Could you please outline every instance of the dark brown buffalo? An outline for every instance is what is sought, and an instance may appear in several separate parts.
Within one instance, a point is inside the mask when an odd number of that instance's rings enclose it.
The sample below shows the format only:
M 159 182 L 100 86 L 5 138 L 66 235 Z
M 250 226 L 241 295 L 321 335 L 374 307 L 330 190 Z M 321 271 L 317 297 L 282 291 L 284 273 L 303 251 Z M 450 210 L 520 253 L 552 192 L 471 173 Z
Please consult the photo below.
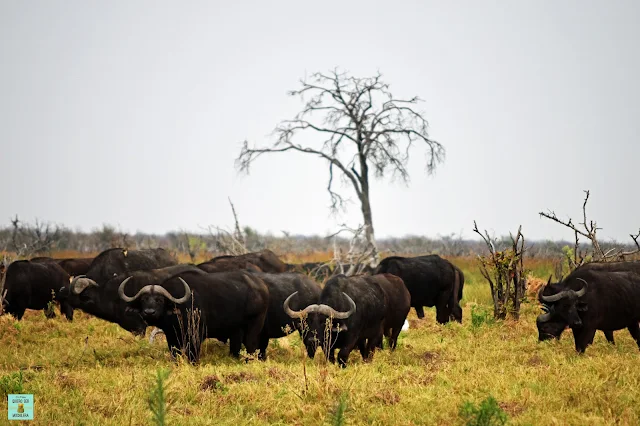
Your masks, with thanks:
M 119 297 L 129 305 L 130 311 L 136 312 L 150 325 L 158 327 L 164 331 L 169 349 L 174 356 L 183 350 L 191 362 L 195 362 L 199 359 L 202 342 L 207 338 L 215 338 L 222 341 L 229 340 L 231 355 L 238 359 L 243 342 L 248 353 L 253 353 L 258 349 L 260 337 L 269 305 L 269 290 L 263 281 L 246 271 L 236 271 L 206 274 L 201 272 L 190 271 L 177 274 L 168 279 L 144 286 L 131 296 L 126 295 L 128 278 L 120 284 L 118 291 Z
M 294 310 L 290 307 L 298 293 L 293 292 L 283 303 L 284 311 L 292 318 L 297 319 L 307 316 L 308 331 L 303 338 L 309 358 L 313 358 L 318 346 L 321 346 L 326 358 L 335 363 L 335 350 L 339 348 L 338 361 L 340 366 L 345 367 L 351 351 L 357 346 L 364 360 L 370 360 L 373 352 L 383 338 L 387 299 L 385 293 L 373 277 L 365 275 L 348 277 L 338 274 L 327 281 L 316 303 L 311 304 L 300 310 Z
M 559 283 L 549 284 L 540 290 L 538 298 L 546 312 L 537 318 L 538 332 L 552 334 L 553 330 L 545 330 L 548 324 L 552 324 L 554 329 L 569 326 L 573 332 L 576 350 L 581 353 L 593 342 L 596 330 L 601 330 L 607 334 L 626 327 L 640 348 L 640 329 L 638 325 L 640 318 L 640 276 L 637 272 L 614 270 L 579 267 Z
M 0 285 L 2 296 L 3 311 L 15 316 L 18 320 L 22 318 L 26 309 L 43 310 L 48 319 L 55 317 L 55 313 L 49 309 L 52 302 L 58 302 L 62 313 L 71 321 L 73 317 L 73 308 L 60 298 L 58 289 L 69 284 L 69 275 L 55 262 L 41 262 L 25 260 L 20 260 L 12 263 L 8 267 Z

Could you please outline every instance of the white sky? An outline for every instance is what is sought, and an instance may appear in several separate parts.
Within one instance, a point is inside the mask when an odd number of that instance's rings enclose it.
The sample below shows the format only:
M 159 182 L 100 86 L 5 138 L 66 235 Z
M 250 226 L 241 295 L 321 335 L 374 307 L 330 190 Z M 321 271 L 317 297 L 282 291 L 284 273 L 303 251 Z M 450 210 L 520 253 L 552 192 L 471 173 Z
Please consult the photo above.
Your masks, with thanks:
M 233 165 L 244 139 L 263 145 L 278 121 L 293 117 L 302 103 L 286 95 L 305 74 L 341 67 L 360 77 L 381 71 L 397 97 L 421 96 L 432 136 L 447 148 L 446 161 L 431 178 L 424 173 L 423 150 L 413 152 L 411 186 L 375 180 L 372 191 L 374 221 L 377 237 L 413 234 L 434 236 L 461 232 L 469 238 L 474 218 L 483 227 L 502 235 L 522 224 L 527 239 L 571 238 L 569 231 L 538 216 L 538 212 L 552 207 L 560 216 L 579 218 L 584 189 L 591 189 L 590 213 L 604 229 L 603 236 L 625 240 L 640 227 L 640 200 L 636 197 L 640 86 L 640 2 L 553 1 L 381 2 L 349 1 L 300 2 L 28 1 L 0 0 L 0 168 L 3 178 L 0 224 L 16 213 L 25 220 L 44 219 L 87 230 L 108 222 L 128 231 L 163 232 L 182 228 L 196 230 L 208 224 L 233 225 L 227 196 L 233 199 L 242 223 L 263 231 L 320 234 L 335 230 L 337 222 L 355 225 L 362 220 L 356 203 L 344 217 L 329 217 L 328 166 L 319 160 L 292 153 L 260 158 L 248 176 L 238 175 Z

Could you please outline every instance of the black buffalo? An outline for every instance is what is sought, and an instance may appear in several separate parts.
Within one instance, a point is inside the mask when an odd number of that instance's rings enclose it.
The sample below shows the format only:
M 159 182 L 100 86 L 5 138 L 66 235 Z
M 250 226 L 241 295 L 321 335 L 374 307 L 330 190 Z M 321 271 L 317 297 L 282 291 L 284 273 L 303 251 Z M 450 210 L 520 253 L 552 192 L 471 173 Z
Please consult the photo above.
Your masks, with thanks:
M 52 302 L 60 302 L 60 310 L 69 320 L 73 320 L 73 308 L 58 297 L 58 290 L 63 286 L 69 284 L 69 276 L 56 262 L 34 262 L 27 260 L 13 261 L 6 270 L 0 289 L 4 296 L 2 299 L 3 311 L 15 316 L 18 320 L 22 319 L 26 309 L 43 310 L 48 318 L 56 317 L 54 312 L 50 308 Z
M 119 297 L 118 290 L 122 282 L 129 281 L 128 288 L 132 291 L 137 291 L 145 286 L 160 282 L 179 273 L 190 272 L 201 274 L 207 274 L 195 266 L 183 264 L 148 270 L 141 270 L 123 273 L 112 278 L 105 283 L 97 286 L 88 286 L 76 298 L 72 298 L 74 306 L 96 317 L 119 325 L 126 330 L 136 335 L 142 336 L 146 333 L 147 324 L 138 312 L 129 310 L 127 304 Z
M 437 255 L 429 255 L 410 258 L 396 256 L 384 258 L 375 270 L 375 274 L 386 273 L 400 277 L 411 295 L 411 306 L 415 308 L 418 318 L 424 318 L 424 306 L 431 307 L 436 306 L 436 318 L 439 323 L 444 324 L 452 318 L 462 323 L 462 311 L 459 302 L 462 298 L 464 279 L 462 271 L 447 260 Z
M 177 265 L 177 261 L 164 249 L 127 250 L 120 248 L 105 250 L 93 260 L 86 275 L 78 275 L 66 286 L 60 289 L 59 298 L 72 306 L 102 319 L 120 324 L 124 328 L 136 334 L 144 334 L 146 326 L 139 316 L 135 318 L 130 314 L 123 317 L 121 314 L 117 289 L 120 282 L 133 272 L 156 269 Z
M 260 351 L 259 358 L 265 361 L 269 339 L 282 337 L 286 335 L 285 331 L 287 327 L 292 331 L 298 330 L 302 338 L 305 332 L 299 318 L 293 319 L 287 315 L 283 307 L 284 301 L 293 293 L 297 294 L 295 300 L 290 303 L 290 308 L 296 310 L 301 309 L 316 302 L 320 296 L 321 288 L 315 281 L 303 274 L 291 273 L 270 274 L 266 273 L 251 273 L 259 278 L 266 284 L 269 291 L 269 307 L 260 339 L 259 347 Z
M 540 290 L 538 297 L 546 312 L 537 318 L 538 327 L 544 327 L 546 323 L 558 324 L 572 329 L 574 337 L 576 350 L 581 353 L 592 343 L 597 329 L 609 333 L 626 327 L 640 347 L 640 329 L 638 325 L 640 318 L 640 276 L 636 272 L 600 270 L 589 268 L 578 268 L 559 283 L 549 284 Z
M 559 319 L 556 316 L 543 314 L 538 317 L 536 322 L 539 334 L 539 341 L 544 341 L 550 339 L 560 339 L 561 335 L 567 327 L 567 323 Z M 579 267 L 581 271 L 590 270 L 630 272 L 640 273 L 640 262 L 636 261 L 621 261 L 617 262 L 590 262 Z M 612 330 L 602 330 L 608 342 L 615 344 Z M 545 313 L 549 313 L 549 307 L 543 304 L 543 309 Z M 552 277 L 550 275 L 547 285 L 551 285 L 551 281 Z
M 303 338 L 309 357 L 313 358 L 317 349 L 318 345 L 322 345 L 322 349 L 328 360 L 335 363 L 335 350 L 339 348 L 338 361 L 340 366 L 345 367 L 350 353 L 357 345 L 364 360 L 369 360 L 373 352 L 383 337 L 384 320 L 387 304 L 385 293 L 372 277 L 363 275 L 350 277 L 341 274 L 330 278 L 326 283 L 318 299 L 317 304 L 312 304 L 301 310 L 294 310 L 289 307 L 295 301 L 296 293 L 291 294 L 284 302 L 284 309 L 291 318 L 298 319 L 306 316 L 308 331 Z
M 165 333 L 169 349 L 174 357 L 180 352 L 184 352 L 192 363 L 199 359 L 202 341 L 206 338 L 215 338 L 222 341 L 229 340 L 230 354 L 238 359 L 243 342 L 248 353 L 254 353 L 258 348 L 260 334 L 263 328 L 269 305 L 269 290 L 262 280 L 245 271 L 234 271 L 206 274 L 191 272 L 180 273 L 164 281 L 142 287 L 134 296 L 127 296 L 127 279 L 119 287 L 119 296 L 128 304 L 131 311 L 139 313 L 147 324 L 160 328 Z

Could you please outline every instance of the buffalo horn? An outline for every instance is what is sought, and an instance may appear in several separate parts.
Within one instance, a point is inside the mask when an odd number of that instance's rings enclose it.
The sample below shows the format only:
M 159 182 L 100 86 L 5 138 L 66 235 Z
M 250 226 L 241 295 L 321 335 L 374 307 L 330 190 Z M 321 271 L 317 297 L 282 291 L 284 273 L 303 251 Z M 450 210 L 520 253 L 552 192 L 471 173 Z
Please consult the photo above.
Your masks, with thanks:
M 347 294 L 343 292 L 344 295 L 347 299 L 350 305 L 350 309 L 346 312 L 341 312 L 337 311 L 333 308 L 327 305 L 322 304 L 317 307 L 316 311 L 327 316 L 330 316 L 336 319 L 346 319 L 350 317 L 356 310 L 356 304 Z
M 318 307 L 317 303 L 308 306 L 301 311 L 296 311 L 292 310 L 289 306 L 290 300 L 299 292 L 297 291 L 288 296 L 285 300 L 283 304 L 283 308 L 286 314 L 292 318 L 297 319 L 295 318 L 300 318 L 311 312 L 315 312 Z
M 576 278 L 584 283 L 584 285 L 579 291 L 575 292 L 576 296 L 579 298 L 585 295 L 587 290 L 588 284 L 584 279 L 578 278 Z
M 546 322 L 550 320 L 552 316 L 553 312 L 553 308 L 551 305 L 551 307 L 545 304 L 543 304 L 541 308 L 545 312 L 537 317 L 537 322 Z
M 550 320 L 552 316 L 553 315 L 549 312 L 545 312 L 537 317 L 537 321 L 540 322 L 546 322 Z
M 139 290 L 137 294 L 132 297 L 127 296 L 124 291 L 125 287 L 127 283 L 132 277 L 128 277 L 124 280 L 123 280 L 118 289 L 118 293 L 121 299 L 126 302 L 130 303 L 136 300 L 144 292 L 146 292 L 147 287 L 151 287 L 150 286 L 146 286 Z
M 574 294 L 577 298 L 581 297 L 585 295 L 588 284 L 584 279 L 578 278 L 576 279 L 581 281 L 585 284 L 582 289 L 578 290 L 577 292 L 573 290 L 566 290 L 550 296 L 545 296 L 540 293 L 540 299 L 544 302 L 555 302 L 569 296 L 569 295 Z
M 94 286 L 98 287 L 99 285 L 95 281 L 91 279 L 86 277 L 86 275 L 80 275 L 73 278 L 70 284 L 70 289 L 72 293 L 78 295 L 83 292 L 86 288 L 90 286 Z

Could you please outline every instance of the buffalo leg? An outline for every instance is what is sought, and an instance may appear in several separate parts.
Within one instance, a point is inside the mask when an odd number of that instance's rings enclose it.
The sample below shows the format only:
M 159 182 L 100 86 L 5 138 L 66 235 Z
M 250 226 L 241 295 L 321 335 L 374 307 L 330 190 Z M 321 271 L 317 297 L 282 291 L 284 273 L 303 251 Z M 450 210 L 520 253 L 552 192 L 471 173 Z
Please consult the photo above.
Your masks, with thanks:
M 230 355 L 235 358 L 240 358 L 240 351 L 242 346 L 243 336 L 242 330 L 237 330 L 232 333 L 229 339 Z
M 70 321 L 72 321 L 73 320 L 74 310 L 72 306 L 67 303 L 61 303 L 60 306 L 61 311 L 66 318 Z
M 424 313 L 424 307 L 422 306 L 416 306 L 414 307 L 418 318 L 420 319 L 424 318 L 425 314 Z
M 632 325 L 628 327 L 628 330 L 633 338 L 636 342 L 640 349 L 640 328 L 638 324 L 639 323 L 633 323 Z
M 608 342 L 612 344 L 616 344 L 615 343 L 612 330 L 603 331 L 603 332 Z M 634 336 L 633 333 L 629 327 L 630 334 L 631 332 L 632 337 Z M 635 337 L 634 338 L 635 340 Z M 637 339 L 636 340 L 637 342 Z
M 587 347 L 593 340 L 595 335 L 596 329 L 587 327 L 583 327 L 578 329 L 573 329 L 576 351 L 580 353 L 584 353 Z
M 258 356 L 259 360 L 264 361 L 267 359 L 267 349 L 269 341 L 269 337 L 267 333 L 263 332 L 260 336 L 259 343 L 259 354 Z
M 402 325 L 398 327 L 394 327 L 394 328 L 390 337 L 389 338 L 389 346 L 392 351 L 396 349 L 397 345 L 397 341 L 400 333 L 402 329 Z
M 247 353 L 252 354 L 260 347 L 260 340 L 266 314 L 266 311 L 264 314 L 257 317 L 252 321 L 244 331 L 244 342 Z M 268 336 L 267 338 L 267 345 L 268 343 Z
M 451 310 L 448 303 L 449 299 L 449 292 L 442 292 L 439 296 L 437 300 L 436 307 L 436 319 L 438 323 L 443 324 L 447 323 L 451 315 Z
M 368 352 L 366 343 L 365 339 L 362 339 L 358 341 L 358 348 L 364 360 L 365 359 L 366 359 L 368 355 Z
M 349 355 L 355 346 L 357 342 L 357 338 L 353 337 L 350 341 L 347 341 L 345 345 L 339 350 L 338 357 L 338 362 L 340 366 L 340 367 L 345 368 Z

